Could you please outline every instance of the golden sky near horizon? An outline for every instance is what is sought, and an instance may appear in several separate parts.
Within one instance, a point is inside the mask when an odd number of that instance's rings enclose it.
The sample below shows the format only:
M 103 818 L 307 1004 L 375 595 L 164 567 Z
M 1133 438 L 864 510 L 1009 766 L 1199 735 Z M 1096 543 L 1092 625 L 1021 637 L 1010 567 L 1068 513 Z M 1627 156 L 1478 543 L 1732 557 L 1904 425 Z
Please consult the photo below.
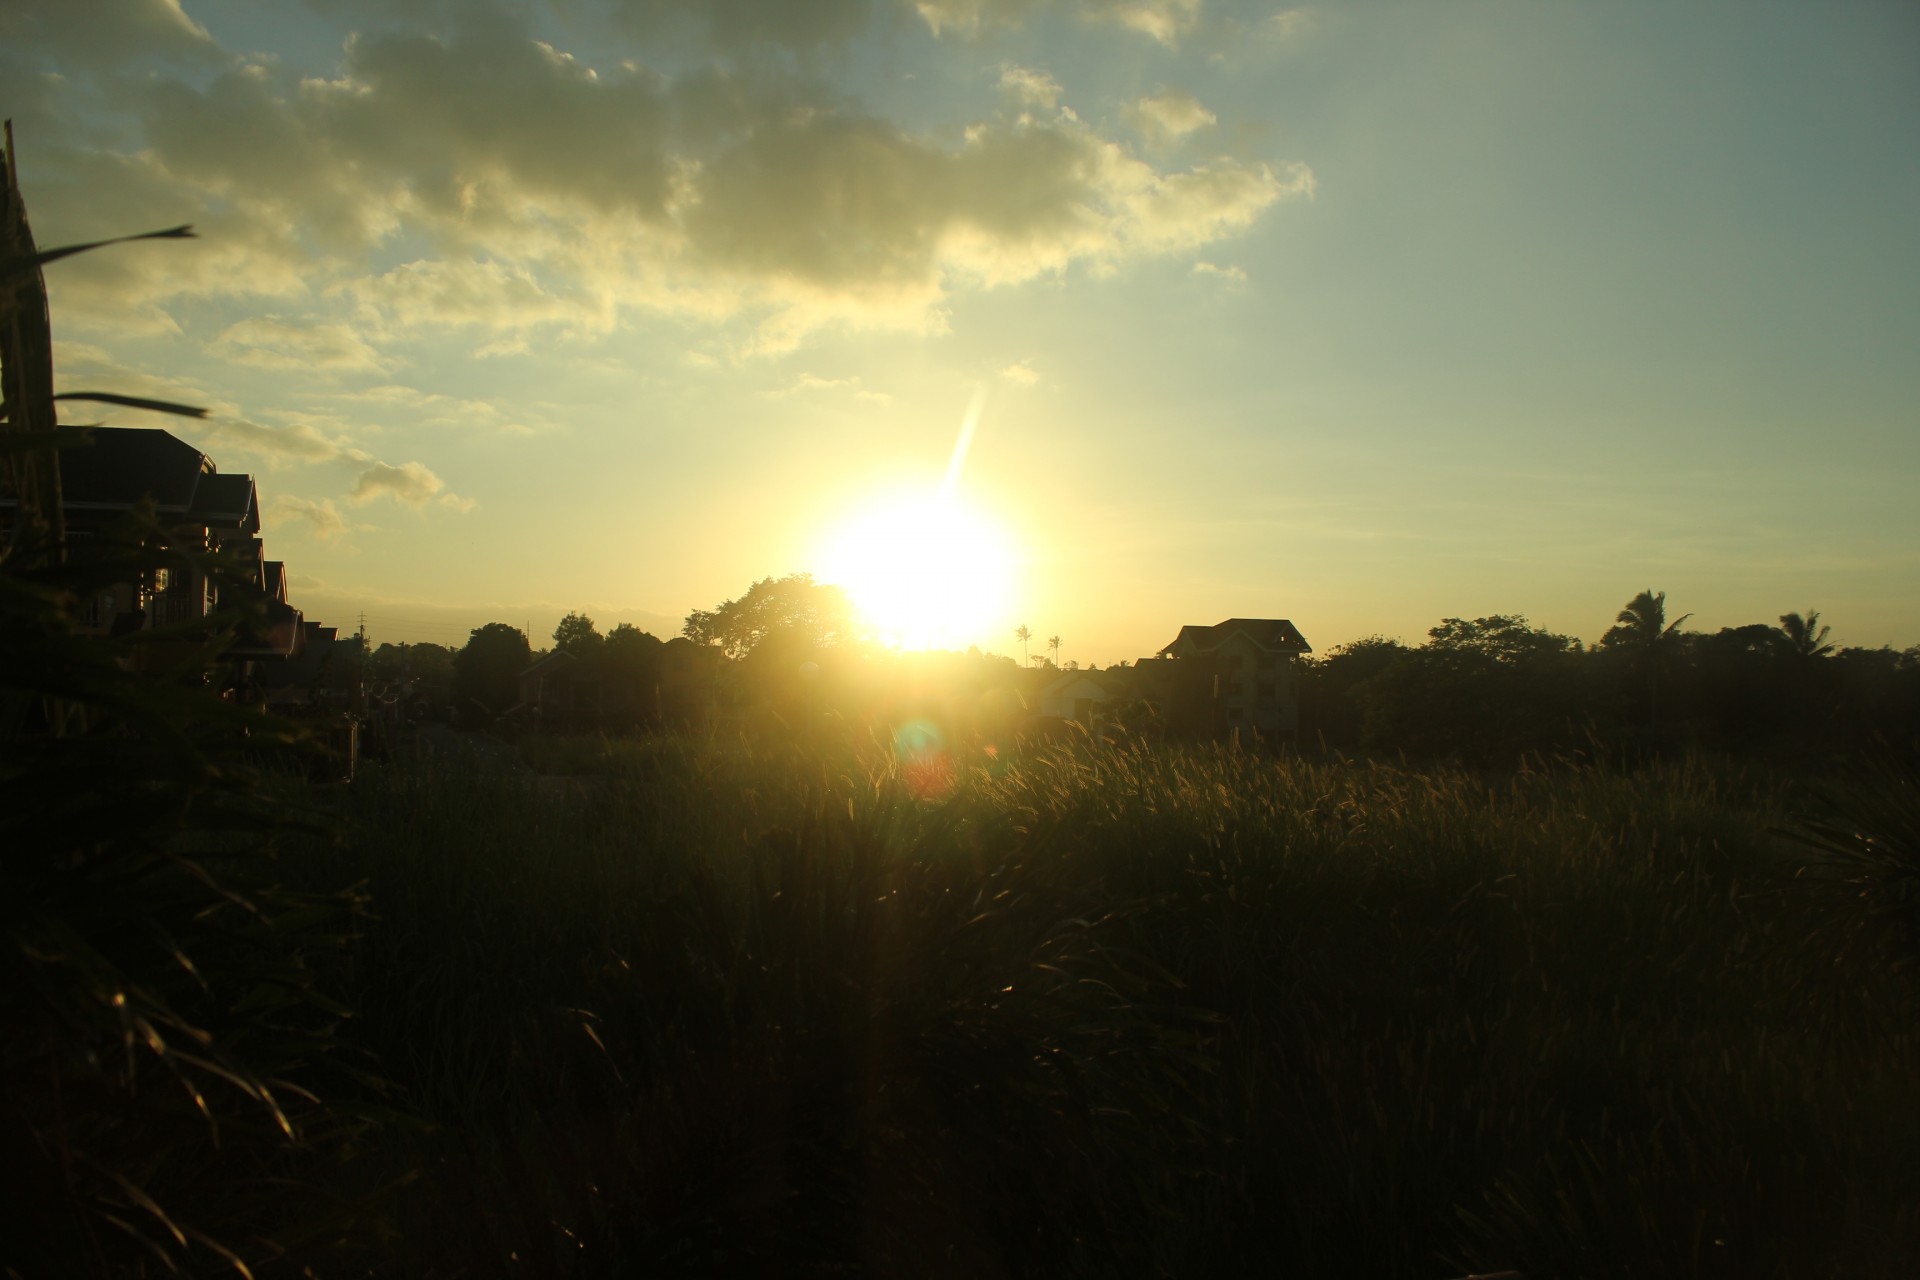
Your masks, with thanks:
M 261 483 L 269 543 L 307 614 L 385 639 L 454 641 L 489 619 L 531 625 L 538 644 L 569 609 L 665 631 L 768 575 L 844 576 L 890 634 L 1016 652 L 1021 623 L 1085 664 L 1150 654 L 1185 624 L 1239 615 L 1291 617 L 1319 650 L 1374 632 L 1417 640 L 1442 617 L 1513 613 L 1592 641 L 1629 596 L 1651 586 L 1706 630 L 1817 608 L 1845 645 L 1920 643 L 1920 78 L 1920 12 L 1907 4 L 1755 5 L 1708 13 L 1594 3 L 1286 6 L 1201 0 L 582 0 L 561 4 L 0 0 L 0 112 L 15 120 L 23 189 L 46 245 L 192 222 L 202 238 L 99 252 L 49 268 L 62 387 L 145 392 L 212 405 L 209 422 L 161 424 Z

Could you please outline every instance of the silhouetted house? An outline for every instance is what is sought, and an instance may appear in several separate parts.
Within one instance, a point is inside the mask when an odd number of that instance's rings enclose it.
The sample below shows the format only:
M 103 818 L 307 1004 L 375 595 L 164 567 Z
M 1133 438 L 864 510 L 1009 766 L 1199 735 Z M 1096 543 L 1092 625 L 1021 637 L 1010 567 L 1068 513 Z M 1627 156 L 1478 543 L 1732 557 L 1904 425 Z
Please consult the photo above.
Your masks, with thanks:
M 258 669 L 256 679 L 270 706 L 289 708 L 329 702 L 345 708 L 350 698 L 353 672 L 337 651 L 337 628 L 302 619 L 300 625 L 302 634 L 293 656 L 282 662 L 264 664 Z
M 1067 671 L 1049 681 L 1039 692 L 1036 709 L 1039 715 L 1077 721 L 1090 728 L 1101 722 L 1108 706 L 1120 692 L 1116 680 L 1100 672 L 1086 671 Z
M 1231 618 L 1212 626 L 1188 625 L 1155 658 L 1141 660 L 1132 670 L 1142 692 L 1160 706 L 1169 732 L 1198 736 L 1254 735 L 1290 740 L 1298 732 L 1299 706 L 1295 659 L 1311 652 L 1311 647 L 1289 619 Z
M 287 604 L 284 566 L 263 556 L 257 489 L 250 474 L 221 474 L 208 456 L 163 429 L 92 428 L 91 443 L 60 450 L 61 493 L 70 559 L 84 564 L 90 556 L 104 562 L 116 553 L 106 534 L 125 523 L 143 502 L 150 502 L 154 528 L 141 537 L 188 554 L 192 563 L 150 568 L 98 588 L 79 610 L 81 628 L 98 633 L 186 627 L 219 609 L 243 608 L 250 616 L 226 655 L 243 676 L 248 663 L 286 660 L 298 652 L 305 636 L 301 612 Z M 0 521 L 11 518 L 12 500 L 0 498 Z

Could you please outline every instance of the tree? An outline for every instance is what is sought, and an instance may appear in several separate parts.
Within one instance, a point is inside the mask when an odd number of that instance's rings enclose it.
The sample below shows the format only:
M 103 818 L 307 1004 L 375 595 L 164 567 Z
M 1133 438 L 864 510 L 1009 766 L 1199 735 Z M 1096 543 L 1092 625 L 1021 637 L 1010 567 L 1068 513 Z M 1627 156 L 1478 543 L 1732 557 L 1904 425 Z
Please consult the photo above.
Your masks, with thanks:
M 1016 638 L 1023 644 L 1023 666 L 1031 666 L 1031 661 L 1028 646 L 1032 633 L 1026 625 L 1022 624 L 1014 632 Z
M 1647 589 L 1636 595 L 1616 616 L 1616 623 L 1602 638 L 1600 647 L 1625 655 L 1645 675 L 1648 692 L 1648 726 L 1657 730 L 1659 703 L 1659 673 L 1679 641 L 1679 628 L 1693 615 L 1689 613 L 1669 624 L 1665 621 L 1665 593 Z
M 556 648 L 577 658 L 586 656 L 598 649 L 603 642 L 603 638 L 598 632 L 592 619 L 582 614 L 569 613 L 561 620 L 553 634 Z
M 1477 619 L 1445 618 L 1439 626 L 1430 630 L 1427 648 L 1446 653 L 1471 656 L 1488 661 L 1512 665 L 1543 656 L 1580 652 L 1579 640 L 1534 627 L 1521 615 L 1494 615 Z
M 1617 614 L 1616 623 L 1602 638 L 1600 647 L 1651 654 L 1671 646 L 1681 626 L 1692 616 L 1690 612 L 1670 624 L 1665 623 L 1665 592 L 1656 593 L 1649 589 L 1638 594 Z
M 1779 632 L 1789 653 L 1800 660 L 1809 661 L 1825 656 L 1835 648 L 1826 640 L 1832 628 L 1818 625 L 1820 614 L 1810 609 L 1804 617 L 1797 613 L 1781 614 Z
M 663 646 L 663 642 L 650 633 L 640 630 L 629 623 L 621 623 L 605 639 L 604 650 L 609 658 L 623 657 L 627 655 L 649 655 L 656 652 Z
M 1047 644 L 1048 648 L 1052 651 L 1054 666 L 1058 666 L 1059 653 L 1061 646 L 1061 637 L 1056 635 L 1049 638 Z
M 478 703 L 494 715 L 504 712 L 518 700 L 518 677 L 531 660 L 531 647 L 524 633 L 508 624 L 495 622 L 473 630 L 467 643 L 454 659 L 456 691 L 462 701 Z
M 665 646 L 659 638 L 623 622 L 607 636 L 592 658 L 601 678 L 606 697 L 606 709 L 618 720 L 630 723 L 651 722 L 659 711 L 656 689 L 659 677 L 660 656 Z
M 776 638 L 803 647 L 832 647 L 852 637 L 852 607 L 839 586 L 816 583 L 810 574 L 794 574 L 780 579 L 766 578 L 757 582 L 739 599 L 726 601 L 712 611 L 695 611 L 687 617 L 682 633 L 697 644 L 719 644 L 728 658 L 742 658 L 770 639 Z
M 1363 741 L 1363 719 L 1366 709 L 1365 690 L 1367 683 L 1413 652 L 1398 641 L 1374 635 L 1334 647 L 1323 657 L 1301 663 L 1300 698 L 1301 702 L 1300 739 L 1340 747 L 1358 747 Z

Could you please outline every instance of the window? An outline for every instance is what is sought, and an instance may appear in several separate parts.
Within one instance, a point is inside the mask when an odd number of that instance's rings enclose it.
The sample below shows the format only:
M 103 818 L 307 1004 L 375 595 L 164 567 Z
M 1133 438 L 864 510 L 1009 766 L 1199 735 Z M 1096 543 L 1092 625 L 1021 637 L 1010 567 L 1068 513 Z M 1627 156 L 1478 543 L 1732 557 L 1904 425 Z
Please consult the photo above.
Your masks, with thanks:
M 1243 691 L 1243 682 L 1236 680 L 1228 682 L 1226 689 L 1227 697 L 1238 697 L 1242 695 Z
M 1258 665 L 1261 670 L 1272 670 L 1276 666 L 1277 660 L 1276 656 L 1269 654 L 1264 654 L 1259 656 L 1258 661 Z
M 1241 669 L 1244 662 L 1244 658 L 1238 655 L 1225 657 L 1224 664 L 1225 668 L 1230 671 L 1237 671 Z

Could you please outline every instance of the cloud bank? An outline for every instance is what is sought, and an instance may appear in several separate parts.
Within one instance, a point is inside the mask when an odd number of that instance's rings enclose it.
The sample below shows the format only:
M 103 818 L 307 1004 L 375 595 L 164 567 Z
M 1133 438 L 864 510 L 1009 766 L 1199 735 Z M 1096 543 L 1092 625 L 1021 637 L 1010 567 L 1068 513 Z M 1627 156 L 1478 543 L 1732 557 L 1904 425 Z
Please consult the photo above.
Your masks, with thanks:
M 795 69 L 738 55 L 741 42 L 792 46 L 848 39 L 873 16 L 867 4 L 786 5 L 755 0 L 626 7 L 627 20 L 711 41 L 710 57 L 664 73 L 629 59 L 597 66 L 543 38 L 527 17 L 460 5 L 432 31 L 371 28 L 349 37 L 330 66 L 303 69 L 227 54 L 167 0 L 88 0 L 98 21 L 137 15 L 140 29 L 164 33 L 176 64 L 105 89 L 137 136 L 121 143 L 107 130 L 59 160 L 42 201 L 76 237 L 122 230 L 127 208 L 200 226 L 204 239 L 192 252 L 89 255 L 58 283 L 58 304 L 88 318 L 168 330 L 181 300 L 230 295 L 273 300 L 268 316 L 217 334 L 213 353 L 254 366 L 349 372 L 393 368 L 392 347 L 431 334 L 470 332 L 481 354 L 524 352 L 536 334 L 602 335 L 633 311 L 740 329 L 743 351 L 785 351 L 825 326 L 939 332 L 954 296 L 1079 269 L 1105 275 L 1139 259 L 1192 252 L 1245 230 L 1276 204 L 1314 191 L 1306 166 L 1221 155 L 1181 168 L 1163 168 L 1078 116 L 1050 72 L 1007 63 L 974 109 L 937 128 L 906 128 Z M 71 75 L 105 74 L 119 54 L 84 62 L 69 51 L 71 19 L 13 22 L 25 42 L 11 69 L 47 101 L 49 118 L 83 136 L 68 82 L 36 67 L 34 50 L 75 59 Z M 1087 0 L 1076 13 L 1172 44 L 1199 20 L 1199 0 Z M 1130 116 L 1152 143 L 1180 139 L 1215 122 L 1193 98 L 1170 90 L 1138 101 Z M 934 32 L 1020 20 L 1033 5 L 948 0 L 916 6 Z

